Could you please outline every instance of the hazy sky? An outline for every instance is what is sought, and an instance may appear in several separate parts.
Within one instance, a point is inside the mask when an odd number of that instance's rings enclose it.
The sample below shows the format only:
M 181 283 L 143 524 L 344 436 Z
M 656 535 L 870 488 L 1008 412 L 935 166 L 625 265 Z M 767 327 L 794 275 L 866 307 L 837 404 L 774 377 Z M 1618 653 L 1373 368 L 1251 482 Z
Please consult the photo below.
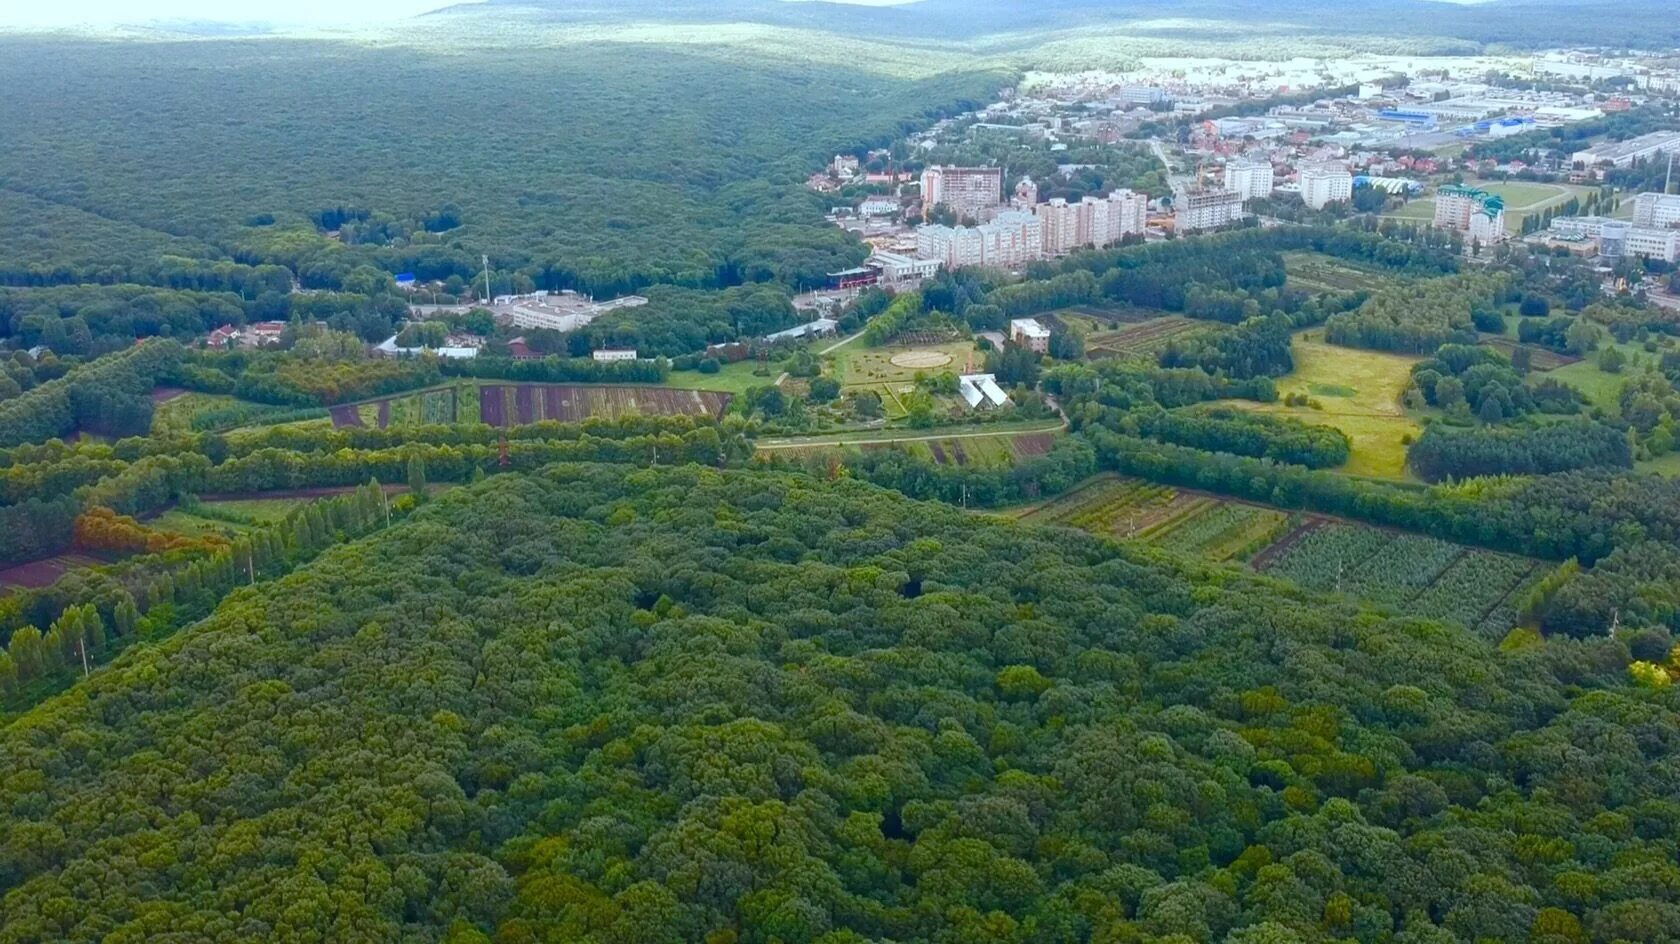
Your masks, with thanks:
M 411 16 L 449 5 L 458 0 L 0 0 L 0 26 L 59 26 L 86 23 L 101 24 L 145 22 L 151 20 L 183 19 L 240 22 L 270 21 L 288 23 L 349 23 L 392 19 Z
M 0 0 L 0 26 L 60 26 L 84 24 L 103 25 L 179 19 L 244 23 L 267 22 L 282 24 L 338 24 L 398 19 L 427 12 L 464 0 Z M 842 2 L 887 5 L 905 0 L 836 0 Z

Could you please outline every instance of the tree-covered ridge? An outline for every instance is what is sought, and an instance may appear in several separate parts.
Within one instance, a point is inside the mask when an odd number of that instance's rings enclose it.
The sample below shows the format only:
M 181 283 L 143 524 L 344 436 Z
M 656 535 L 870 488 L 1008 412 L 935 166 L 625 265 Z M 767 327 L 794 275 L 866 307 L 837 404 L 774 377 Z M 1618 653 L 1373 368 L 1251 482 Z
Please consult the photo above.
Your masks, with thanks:
M 459 55 L 451 42 L 396 49 L 305 41 L 125 43 L 8 38 L 0 41 L 0 123 L 10 128 L 0 162 L 0 205 L 17 208 L 31 237 L 0 249 L 0 285 L 152 280 L 161 254 L 286 265 L 307 288 L 342 288 L 364 263 L 426 279 L 473 279 L 486 252 L 497 270 L 497 293 L 532 284 L 611 296 L 654 282 L 709 287 L 762 279 L 808 281 L 860 260 L 865 252 L 854 237 L 821 224 L 827 201 L 801 185 L 808 174 L 838 150 L 885 144 L 908 127 L 989 99 L 1006 76 L 978 69 L 911 80 L 811 61 L 745 57 L 726 46 L 571 42 L 543 49 L 503 43 L 491 54 Z M 37 217 L 76 214 L 57 240 Z M 203 126 L 215 133 L 183 137 L 179 129 Z M 111 249 L 90 257 L 89 244 Z
M 124 659 L 0 732 L 0 867 L 5 941 L 259 940 L 646 941 L 1259 941 L 1658 940 L 1678 935 L 1673 695 L 1621 688 L 1627 643 L 1603 639 L 1498 655 L 1455 628 L 1365 614 L 1228 572 L 1194 572 L 1097 539 L 976 519 L 856 484 L 765 473 L 559 465 L 538 476 L 501 476 L 447 495 L 390 530 L 332 551 L 278 583 L 235 592 L 208 621 Z

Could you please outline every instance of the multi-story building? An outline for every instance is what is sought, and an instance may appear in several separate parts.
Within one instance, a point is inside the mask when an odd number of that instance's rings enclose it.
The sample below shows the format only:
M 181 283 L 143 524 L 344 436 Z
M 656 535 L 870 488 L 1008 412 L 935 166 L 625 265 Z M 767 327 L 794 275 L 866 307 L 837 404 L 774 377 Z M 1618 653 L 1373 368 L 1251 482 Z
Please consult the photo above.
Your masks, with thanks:
M 1680 226 L 1680 194 L 1667 194 L 1651 192 L 1645 192 L 1638 195 L 1635 200 L 1632 221 L 1634 226 L 1664 228 Z
M 1624 236 L 1622 250 L 1624 254 L 1647 258 L 1654 258 L 1670 264 L 1680 262 L 1680 229 L 1670 228 L 1638 227 L 1629 227 Z
M 1274 174 L 1272 164 L 1266 160 L 1254 160 L 1238 159 L 1225 164 L 1225 188 L 1239 193 L 1244 201 L 1252 199 L 1270 197 L 1274 186 Z
M 1086 246 L 1101 248 L 1117 243 L 1127 234 L 1142 234 L 1146 229 L 1147 196 L 1126 189 L 1118 189 L 1104 197 L 1086 197 L 1073 205 L 1060 197 L 1036 206 L 1035 211 L 1043 226 L 1043 251 L 1050 255 L 1061 255 Z
M 1018 267 L 1042 256 L 1044 243 L 1042 222 L 1035 215 L 1022 211 L 1011 210 L 999 213 L 992 222 L 973 227 L 923 226 L 916 231 L 916 255 L 922 260 L 938 260 L 949 268 L 972 266 Z
M 995 215 L 1002 198 L 1002 169 L 995 167 L 981 167 L 969 168 L 939 165 L 932 165 L 925 169 L 921 178 L 921 192 L 925 219 L 935 206 L 944 206 L 951 210 L 960 221 L 986 222 Z
M 1031 318 L 1015 319 L 1010 322 L 1010 340 L 1022 347 L 1040 353 L 1047 353 L 1050 335 L 1050 331 L 1035 319 Z
M 1303 202 L 1312 209 L 1322 209 L 1331 202 L 1351 200 L 1353 187 L 1352 176 L 1346 165 L 1339 162 L 1328 161 L 1303 164 L 1300 170 L 1300 190 Z
M 1241 195 L 1235 191 L 1220 189 L 1191 189 L 1179 195 L 1175 205 L 1175 229 L 1180 232 L 1193 232 L 1217 228 L 1243 219 L 1245 214 Z
M 1476 188 L 1460 185 L 1446 185 L 1437 190 L 1433 226 L 1458 230 L 1466 239 L 1488 244 L 1502 241 L 1507 237 L 1503 199 L 1498 196 Z

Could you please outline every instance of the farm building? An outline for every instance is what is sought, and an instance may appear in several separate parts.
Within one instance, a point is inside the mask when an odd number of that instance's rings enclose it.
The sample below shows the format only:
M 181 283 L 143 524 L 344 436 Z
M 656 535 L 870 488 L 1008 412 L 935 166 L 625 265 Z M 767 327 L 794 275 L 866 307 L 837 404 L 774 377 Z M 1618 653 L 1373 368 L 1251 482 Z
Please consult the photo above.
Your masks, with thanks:
M 1008 396 L 997 383 L 993 373 L 963 375 L 958 378 L 959 392 L 970 408 L 1002 407 L 1010 402 Z

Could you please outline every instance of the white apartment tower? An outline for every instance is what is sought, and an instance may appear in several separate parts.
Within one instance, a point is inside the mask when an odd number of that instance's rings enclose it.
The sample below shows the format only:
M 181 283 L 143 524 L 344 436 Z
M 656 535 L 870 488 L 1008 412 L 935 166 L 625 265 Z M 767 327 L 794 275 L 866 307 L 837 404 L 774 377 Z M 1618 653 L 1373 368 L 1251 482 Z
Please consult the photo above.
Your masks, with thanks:
M 1476 188 L 1459 185 L 1447 185 L 1439 188 L 1436 195 L 1433 225 L 1456 230 L 1463 234 L 1466 240 L 1475 240 L 1485 245 L 1506 240 L 1505 216 L 1502 198 Z
M 932 165 L 925 169 L 920 180 L 924 218 L 938 205 L 946 206 L 961 220 L 988 221 L 995 215 L 1002 198 L 1002 170 L 996 167 L 967 168 L 954 166 Z
M 1312 209 L 1322 209 L 1331 202 L 1351 200 L 1353 187 L 1351 174 L 1346 165 L 1339 162 L 1316 162 L 1302 165 L 1300 172 L 1300 185 L 1303 202 Z
M 1270 161 L 1239 159 L 1225 164 L 1225 187 L 1240 194 L 1244 201 L 1271 196 L 1274 185 L 1274 172 Z

